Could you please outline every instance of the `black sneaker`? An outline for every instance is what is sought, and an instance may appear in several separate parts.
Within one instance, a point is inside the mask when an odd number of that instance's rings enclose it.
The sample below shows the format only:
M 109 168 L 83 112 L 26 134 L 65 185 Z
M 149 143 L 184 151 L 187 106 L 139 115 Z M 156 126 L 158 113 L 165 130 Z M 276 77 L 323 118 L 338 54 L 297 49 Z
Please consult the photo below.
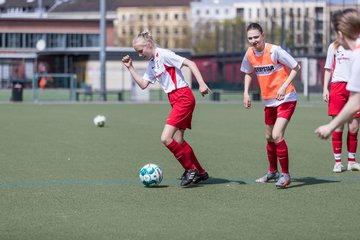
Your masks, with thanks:
M 183 180 L 186 175 L 188 171 L 189 170 L 185 170 L 182 175 L 182 176 L 178 179 Z
M 206 172 L 202 173 L 203 174 L 198 173 L 196 174 L 193 180 L 193 183 L 199 183 L 200 181 L 204 181 L 208 179 L 209 177 L 208 173 Z
M 181 181 L 180 185 L 182 186 L 186 186 L 193 182 L 195 176 L 198 172 L 197 169 L 193 169 L 195 170 L 188 170 L 185 175 Z

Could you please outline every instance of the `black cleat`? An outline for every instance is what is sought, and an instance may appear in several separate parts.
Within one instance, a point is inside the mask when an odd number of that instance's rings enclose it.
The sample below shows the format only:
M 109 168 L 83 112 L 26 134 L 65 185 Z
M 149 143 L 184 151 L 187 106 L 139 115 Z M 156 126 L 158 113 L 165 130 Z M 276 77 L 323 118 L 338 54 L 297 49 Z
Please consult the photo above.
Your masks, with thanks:
M 208 173 L 206 172 L 202 173 L 203 174 L 198 173 L 196 174 L 193 180 L 193 183 L 199 183 L 200 181 L 204 181 L 208 179 L 209 177 Z
M 177 179 L 182 180 L 183 180 L 186 175 L 188 171 L 189 170 L 185 170 L 180 178 Z
M 182 186 L 186 186 L 193 182 L 195 176 L 198 172 L 197 169 L 193 169 L 195 170 L 188 170 L 185 175 L 182 179 L 180 185 Z

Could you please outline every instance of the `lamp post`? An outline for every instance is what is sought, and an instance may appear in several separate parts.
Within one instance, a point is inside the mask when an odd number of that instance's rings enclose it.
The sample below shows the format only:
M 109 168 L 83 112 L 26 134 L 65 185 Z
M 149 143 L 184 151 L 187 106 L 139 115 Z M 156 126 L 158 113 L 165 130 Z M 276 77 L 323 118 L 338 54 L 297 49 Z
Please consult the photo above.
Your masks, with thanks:
M 100 97 L 102 101 L 106 101 L 107 100 L 106 91 L 106 0 L 99 0 L 100 2 L 100 53 Z

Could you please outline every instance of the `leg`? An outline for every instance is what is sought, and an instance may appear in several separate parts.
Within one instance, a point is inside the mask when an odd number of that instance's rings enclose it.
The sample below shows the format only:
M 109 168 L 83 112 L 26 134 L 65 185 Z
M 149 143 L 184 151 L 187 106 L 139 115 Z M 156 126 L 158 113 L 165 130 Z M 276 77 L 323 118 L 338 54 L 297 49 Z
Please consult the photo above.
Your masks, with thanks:
M 166 147 L 173 153 L 175 157 L 183 167 L 185 171 L 181 179 L 180 186 L 186 186 L 192 183 L 198 171 L 194 165 L 191 161 L 190 154 L 186 151 L 182 145 L 184 141 L 183 137 L 184 131 L 177 128 L 168 124 L 166 124 L 164 128 L 161 136 L 161 140 Z
M 179 142 L 183 142 L 183 131 L 173 126 L 166 124 L 161 135 L 161 142 L 173 153 L 175 157 L 183 167 L 186 170 L 194 169 L 195 168 L 191 162 L 186 156 L 184 152 L 183 148 Z
M 358 140 L 357 139 L 359 128 L 359 123 L 360 119 L 359 118 L 355 118 L 348 122 L 347 147 L 348 153 L 348 170 L 360 170 L 360 164 L 358 163 L 356 163 L 355 155 L 356 155 Z
M 341 158 L 342 152 L 342 140 L 343 130 L 344 126 L 339 126 L 332 134 L 332 143 L 333 153 L 335 161 L 335 166 L 334 164 L 333 172 L 337 173 L 341 173 L 343 171 L 343 167 Z
M 265 107 L 265 121 L 266 129 L 265 134 L 267 142 L 267 146 L 266 147 L 269 165 L 269 169 L 267 173 L 263 176 L 257 179 L 256 178 L 256 182 L 263 183 L 269 182 L 271 180 L 276 179 L 280 176 L 277 170 L 277 159 L 276 146 L 274 142 L 274 140 L 272 136 L 272 133 L 276 119 L 276 108 L 272 107 Z
M 282 169 L 282 173 L 289 174 L 289 163 L 288 152 L 288 148 L 284 139 L 284 136 L 286 128 L 288 124 L 288 120 L 284 118 L 277 118 L 277 119 L 274 126 L 272 134 L 272 139 L 273 137 L 276 147 L 276 151 L 279 161 L 280 165 Z
M 274 140 L 272 137 L 272 133 L 274 126 L 275 125 L 266 125 L 266 135 L 267 145 L 266 147 L 269 165 L 269 172 L 274 172 L 278 170 L 277 164 L 277 160 L 276 147 Z
M 289 165 L 288 148 L 284 138 L 285 131 L 289 121 L 285 118 L 277 118 L 276 123 L 275 123 L 272 135 L 276 146 L 276 151 L 279 161 L 280 165 L 282 169 L 282 175 L 281 173 L 279 180 L 275 183 L 276 187 L 281 188 L 283 188 L 290 184 Z

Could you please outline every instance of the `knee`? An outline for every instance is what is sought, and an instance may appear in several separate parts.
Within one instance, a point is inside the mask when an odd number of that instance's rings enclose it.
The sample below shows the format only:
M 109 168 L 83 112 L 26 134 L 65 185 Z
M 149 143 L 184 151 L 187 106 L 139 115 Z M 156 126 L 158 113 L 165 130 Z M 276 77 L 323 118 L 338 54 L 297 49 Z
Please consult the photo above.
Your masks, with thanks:
M 272 137 L 274 142 L 277 143 L 282 141 L 283 139 L 283 134 L 279 132 L 275 132 L 277 133 L 273 133 Z
M 160 139 L 160 140 L 165 146 L 169 145 L 172 141 L 172 139 L 165 136 L 161 136 Z
M 265 138 L 266 136 L 266 141 L 270 142 L 269 141 L 271 142 L 274 141 L 274 140 L 271 135 L 272 134 L 266 134 Z
M 349 125 L 349 129 L 348 127 L 349 132 L 353 133 L 357 133 L 359 130 L 359 126 L 357 125 Z

